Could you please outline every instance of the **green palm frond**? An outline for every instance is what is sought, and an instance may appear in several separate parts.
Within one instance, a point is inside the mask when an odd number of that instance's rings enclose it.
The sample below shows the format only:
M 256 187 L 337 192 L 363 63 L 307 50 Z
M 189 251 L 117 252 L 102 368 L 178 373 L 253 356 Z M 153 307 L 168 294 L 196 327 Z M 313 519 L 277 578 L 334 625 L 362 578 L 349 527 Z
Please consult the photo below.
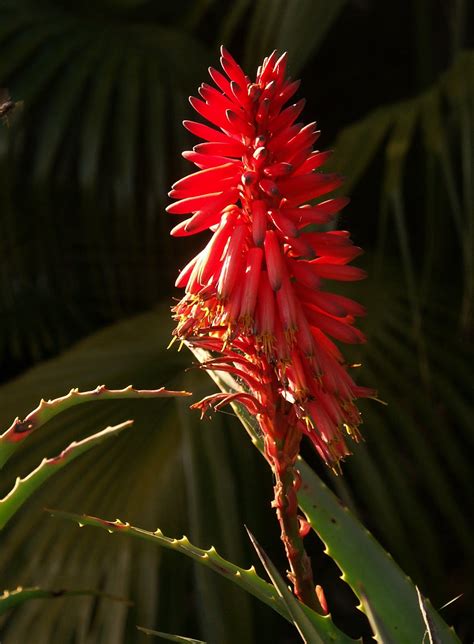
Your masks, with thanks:
M 25 602 L 30 602 L 31 600 L 54 599 L 65 597 L 96 596 L 104 597 L 110 600 L 128 603 L 123 598 L 112 595 L 109 595 L 88 589 L 78 589 L 72 590 L 64 589 L 46 589 L 38 587 L 33 587 L 23 588 L 21 586 L 11 591 L 5 590 L 0 597 L 0 613 L 1 615 L 17 607 Z
M 408 293 L 412 301 L 415 325 L 421 325 L 421 306 L 437 292 L 431 288 L 433 277 L 441 268 L 434 260 L 441 257 L 444 249 L 449 252 L 454 245 L 461 258 L 459 264 L 448 268 L 458 270 L 463 282 L 462 291 L 454 294 L 459 298 L 462 324 L 465 330 L 469 330 L 474 294 L 474 196 L 473 190 L 474 164 L 472 133 L 474 118 L 474 51 L 465 51 L 458 55 L 452 66 L 443 74 L 435 84 L 416 97 L 377 109 L 358 122 L 341 131 L 336 140 L 332 166 L 347 177 L 344 187 L 345 192 L 353 190 L 371 164 L 384 153 L 385 165 L 381 191 L 381 223 L 374 222 L 379 230 L 379 241 L 376 271 L 382 270 L 387 251 L 393 255 L 388 239 L 388 216 L 392 215 L 391 230 L 397 239 Z M 413 178 L 410 173 L 412 167 L 421 167 L 415 178 L 415 186 L 423 181 L 431 181 L 425 195 L 436 195 L 420 210 L 419 202 L 410 202 L 407 196 L 407 183 L 413 191 Z M 423 246 L 415 252 L 411 240 L 412 220 L 427 233 Z
M 283 0 L 257 0 L 253 5 L 254 10 L 251 16 L 246 43 L 245 61 L 246 67 L 250 69 L 261 62 L 272 50 L 276 49 L 281 52 L 285 51 L 289 52 L 289 62 L 292 73 L 296 75 L 321 44 L 324 38 L 346 4 L 347 0 L 294 0 L 290 3 Z M 249 3 L 241 2 L 235 6 L 243 10 L 244 5 Z
M 1 288 L 2 336 L 8 338 L 8 346 L 0 350 L 19 361 L 53 352 L 102 320 L 111 319 L 124 310 L 132 311 L 155 302 L 158 295 L 168 291 L 175 268 L 167 244 L 159 241 L 167 237 L 168 223 L 161 215 L 166 197 L 166 187 L 175 171 L 182 136 L 180 118 L 172 110 L 196 85 L 211 57 L 206 48 L 191 33 L 144 18 L 130 21 L 121 7 L 110 6 L 102 13 L 58 2 L 35 3 L 23 0 L 17 3 L 3 2 L 0 7 L 0 86 L 10 87 L 11 95 L 24 101 L 23 115 L 17 126 L 0 128 Z M 19 183 L 28 190 L 16 190 Z

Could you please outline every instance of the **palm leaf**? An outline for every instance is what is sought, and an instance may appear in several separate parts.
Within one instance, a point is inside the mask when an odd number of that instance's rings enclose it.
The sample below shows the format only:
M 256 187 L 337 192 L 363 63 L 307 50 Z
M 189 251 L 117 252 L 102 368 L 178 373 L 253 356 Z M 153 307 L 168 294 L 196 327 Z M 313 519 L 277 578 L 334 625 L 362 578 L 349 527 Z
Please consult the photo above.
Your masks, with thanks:
M 0 128 L 0 198 L 2 217 L 2 277 L 0 307 L 8 313 L 2 317 L 2 335 L 9 338 L 7 356 L 19 361 L 56 351 L 95 324 L 98 316 L 111 320 L 125 309 L 130 311 L 155 301 L 157 282 L 141 279 L 142 273 L 163 275 L 162 286 L 171 283 L 171 255 L 151 253 L 150 240 L 167 237 L 158 213 L 164 206 L 164 179 L 168 184 L 173 166 L 169 161 L 169 149 L 177 147 L 179 122 L 165 118 L 164 106 L 173 101 L 176 94 L 189 93 L 203 74 L 209 58 L 207 51 L 191 33 L 154 22 L 124 22 L 122 8 L 109 6 L 103 18 L 84 12 L 78 7 L 65 10 L 60 2 L 45 3 L 40 10 L 27 0 L 16 3 L 1 3 L 0 82 L 25 102 L 24 118 L 18 127 Z M 19 174 L 30 195 L 26 200 L 13 190 Z M 25 323 L 25 302 L 36 323 L 34 328 Z M 153 187 L 159 169 L 162 179 L 157 189 L 143 189 L 143 182 Z M 142 212 L 147 212 L 147 226 L 142 225 Z M 186 65 L 177 64 L 177 57 L 187 59 Z M 76 310 L 76 302 L 82 302 L 80 316 Z
M 346 0 L 295 0 L 289 3 L 282 0 L 258 0 L 254 4 L 254 10 L 250 20 L 246 49 L 245 64 L 250 69 L 260 63 L 272 50 L 276 49 L 280 52 L 288 51 L 290 68 L 292 73 L 298 73 L 318 47 L 346 4 Z
M 57 599 L 63 597 L 94 596 L 100 596 L 115 601 L 126 602 L 127 600 L 116 596 L 108 595 L 89 589 L 81 589 L 73 590 L 63 589 L 51 590 L 38 587 L 33 587 L 27 588 L 19 587 L 11 591 L 5 590 L 0 597 L 0 615 L 20 605 L 24 602 L 28 602 L 34 599 Z
M 336 140 L 332 167 L 348 177 L 344 187 L 345 192 L 353 189 L 369 166 L 383 150 L 385 157 L 385 169 L 381 195 L 384 215 L 380 241 L 379 256 L 386 254 L 386 232 L 384 228 L 387 211 L 393 216 L 394 232 L 398 238 L 400 258 L 404 269 L 407 287 L 411 299 L 415 323 L 419 328 L 421 324 L 420 297 L 420 280 L 417 274 L 416 261 L 409 240 L 408 216 L 412 214 L 406 212 L 404 193 L 406 167 L 415 148 L 416 136 L 421 132 L 424 158 L 433 162 L 432 173 L 435 168 L 441 180 L 437 188 L 441 199 L 446 198 L 449 207 L 443 206 L 442 224 L 436 227 L 427 221 L 426 228 L 431 234 L 430 244 L 442 248 L 453 241 L 448 232 L 452 225 L 449 220 L 453 220 L 455 235 L 454 240 L 461 252 L 464 287 L 461 296 L 462 321 L 465 329 L 469 326 L 473 289 L 472 257 L 474 248 L 472 217 L 474 206 L 472 187 L 474 162 L 472 155 L 471 134 L 474 108 L 474 52 L 468 51 L 460 53 L 451 66 L 435 84 L 414 98 L 377 109 L 358 122 L 342 130 Z M 453 151 L 461 156 L 462 161 L 460 169 L 453 161 Z M 429 262 L 424 266 L 431 266 L 431 274 L 439 268 Z M 425 286 L 431 281 L 425 272 L 423 282 Z M 443 231 L 440 238 L 433 238 L 439 231 Z M 432 219 L 434 213 L 430 210 L 426 215 Z M 379 260 L 377 270 L 383 268 Z

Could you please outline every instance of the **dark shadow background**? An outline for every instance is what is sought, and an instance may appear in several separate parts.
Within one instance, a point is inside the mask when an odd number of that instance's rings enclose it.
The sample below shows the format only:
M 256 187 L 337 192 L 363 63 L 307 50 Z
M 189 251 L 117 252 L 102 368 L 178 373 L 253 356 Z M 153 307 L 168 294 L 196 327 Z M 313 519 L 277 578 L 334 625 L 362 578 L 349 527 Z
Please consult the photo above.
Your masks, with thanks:
M 208 76 L 205 68 L 218 65 L 218 45 L 224 43 L 249 75 L 272 49 L 289 50 L 290 74 L 303 80 L 298 96 L 308 99 L 302 119 L 321 125 L 321 148 L 335 148 L 332 166 L 347 177 L 344 193 L 353 199 L 340 221 L 366 253 L 359 264 L 369 270 L 369 280 L 343 290 L 368 307 L 367 346 L 347 353 L 362 365 L 359 381 L 377 387 L 387 407 L 364 402 L 365 440 L 345 467 L 345 478 L 332 478 L 305 447 L 305 456 L 364 522 L 438 608 L 458 595 L 463 596 L 441 612 L 463 641 L 472 641 L 472 577 L 474 558 L 470 517 L 472 426 L 472 329 L 474 206 L 474 17 L 469 1 L 415 0 L 389 3 L 372 0 L 202 1 L 100 0 L 91 4 L 57 0 L 0 0 L 0 82 L 21 105 L 0 130 L 0 332 L 2 424 L 28 411 L 40 397 L 63 394 L 69 386 L 129 385 L 181 387 L 191 357 L 164 351 L 170 332 L 168 309 L 176 274 L 207 236 L 172 241 L 167 234 L 175 222 L 164 211 L 170 184 L 192 169 L 179 155 L 196 143 L 180 124 L 184 118 L 194 118 L 187 99 Z M 246 566 L 252 556 L 241 526 L 254 520 L 262 546 L 285 568 L 268 504 L 271 480 L 232 418 L 215 419 L 222 427 L 186 429 L 185 415 L 171 403 L 165 409 L 147 404 L 145 410 L 133 406 L 133 415 L 143 414 L 140 439 L 125 439 L 47 484 L 40 500 L 33 498 L 7 532 L 2 567 L 6 584 L 93 584 L 133 598 L 137 607 L 130 610 L 91 600 L 68 600 L 60 611 L 48 603 L 18 609 L 4 620 L 5 642 L 17 643 L 35 619 L 41 643 L 61 624 L 64 641 L 137 641 L 134 623 L 217 641 L 297 641 L 278 617 L 250 601 L 236 620 L 236 597 L 180 559 L 154 554 L 140 544 L 110 546 L 107 535 L 79 534 L 40 515 L 42 504 L 121 517 L 148 528 L 165 527 L 172 533 L 191 531 L 197 545 L 214 544 Z M 355 600 L 315 538 L 310 544 L 317 579 L 322 578 L 336 622 L 356 636 L 368 634 L 365 618 L 354 609 Z M 53 426 L 7 469 L 9 481 L 60 443 Z M 71 439 L 124 410 L 113 406 L 69 418 Z M 104 568 L 86 574 L 80 559 L 91 548 Z M 237 531 L 229 543 L 220 526 L 230 515 Z M 222 480 L 227 481 L 227 515 L 218 503 Z M 54 561 L 68 561 L 73 547 L 76 561 L 51 573 Z M 34 559 L 38 539 L 49 556 Z M 166 427 L 150 433 L 150 426 L 166 418 Z M 59 494 L 68 480 L 76 495 Z M 117 464 L 117 476 L 106 476 L 111 463 Z M 32 516 L 41 526 L 32 537 Z M 210 388 L 200 380 L 193 388 Z

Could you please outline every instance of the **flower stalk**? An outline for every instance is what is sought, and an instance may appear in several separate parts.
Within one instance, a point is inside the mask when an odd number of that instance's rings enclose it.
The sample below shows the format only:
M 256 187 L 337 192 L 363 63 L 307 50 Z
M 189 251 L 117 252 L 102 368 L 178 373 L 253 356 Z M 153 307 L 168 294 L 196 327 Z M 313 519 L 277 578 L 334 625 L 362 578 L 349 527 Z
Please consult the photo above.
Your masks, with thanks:
M 324 612 L 317 597 L 311 564 L 305 549 L 301 532 L 301 524 L 297 511 L 298 504 L 296 494 L 296 488 L 299 480 L 292 464 L 280 464 L 274 470 L 275 478 L 273 506 L 276 510 L 277 517 L 281 528 L 281 539 L 284 545 L 286 554 L 290 567 L 288 577 L 294 588 L 295 595 L 304 603 L 318 612 Z
M 296 427 L 291 425 L 288 421 L 288 414 L 283 410 L 278 410 L 275 416 L 275 427 L 271 428 L 268 417 L 263 420 L 265 456 L 271 467 L 274 477 L 274 498 L 271 506 L 275 508 L 281 531 L 281 539 L 283 543 L 290 568 L 288 577 L 294 588 L 295 595 L 304 603 L 319 612 L 323 611 L 316 593 L 311 562 L 304 547 L 303 538 L 307 532 L 306 522 L 298 516 L 298 507 L 297 492 L 301 483 L 299 475 L 294 466 L 299 450 L 302 436 Z

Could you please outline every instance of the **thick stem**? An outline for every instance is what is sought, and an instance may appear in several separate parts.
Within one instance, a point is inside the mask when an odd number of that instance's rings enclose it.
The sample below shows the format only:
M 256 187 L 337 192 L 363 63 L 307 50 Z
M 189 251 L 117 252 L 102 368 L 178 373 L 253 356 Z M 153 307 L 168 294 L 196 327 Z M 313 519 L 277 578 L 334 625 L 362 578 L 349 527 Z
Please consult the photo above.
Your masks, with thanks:
M 298 511 L 297 491 L 300 484 L 300 478 L 294 466 L 300 450 L 301 433 L 290 420 L 290 409 L 286 402 L 280 401 L 274 406 L 274 414 L 270 416 L 264 416 L 259 419 L 263 432 L 266 458 L 272 469 L 275 478 L 273 506 L 276 510 L 281 530 L 281 536 L 285 549 L 290 568 L 288 576 L 294 588 L 295 595 L 304 603 L 318 612 L 324 613 L 317 596 L 312 571 L 311 562 L 304 548 L 303 539 Z
M 294 587 L 295 595 L 304 603 L 318 612 L 323 612 L 315 591 L 311 562 L 305 550 L 302 538 L 300 534 L 300 523 L 297 510 L 298 506 L 295 486 L 297 482 L 293 465 L 289 464 L 281 470 L 279 466 L 284 463 L 275 463 L 276 467 L 274 469 L 275 479 L 274 493 L 275 497 L 273 502 L 281 528 L 281 538 L 284 544 L 287 557 L 290 567 L 289 578 Z

